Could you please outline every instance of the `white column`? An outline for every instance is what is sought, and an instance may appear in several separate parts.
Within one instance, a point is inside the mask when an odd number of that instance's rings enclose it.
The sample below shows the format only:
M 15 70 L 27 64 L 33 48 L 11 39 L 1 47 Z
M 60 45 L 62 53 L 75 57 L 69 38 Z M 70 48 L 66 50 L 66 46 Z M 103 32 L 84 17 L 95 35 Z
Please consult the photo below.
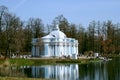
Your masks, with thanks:
M 75 59 L 77 59 L 78 51 L 78 47 L 76 43 L 75 45 Z
M 33 45 L 32 47 L 32 56 L 36 55 L 35 54 L 35 49 Z
M 73 55 L 75 52 L 75 44 L 73 44 Z
M 71 55 L 71 45 L 69 43 L 69 55 Z
M 54 56 L 54 46 L 52 44 L 51 51 L 51 56 Z
M 54 45 L 52 45 L 52 53 L 51 53 L 53 57 L 54 55 Z
M 60 50 L 58 49 L 60 49 L 58 44 L 57 49 L 58 55 L 60 58 Z
M 50 55 L 51 57 L 53 52 L 52 51 L 52 45 L 50 45 Z
M 76 49 L 76 53 L 78 56 L 78 45 L 77 43 Z
M 63 43 L 62 43 L 61 47 L 62 57 L 64 54 L 64 50 Z
M 48 55 L 52 56 L 52 45 L 50 45 L 50 54 Z
M 72 49 L 71 51 L 72 47 L 70 43 L 69 49 L 70 51 L 70 55 L 72 55 Z
M 55 56 L 55 45 L 53 45 L 53 56 Z
M 63 42 L 61 48 L 62 46 L 62 55 L 64 55 L 64 51 Z
M 55 53 L 57 57 L 58 55 L 57 48 L 57 44 L 55 44 Z
M 37 51 L 36 55 L 39 56 L 39 46 L 36 47 Z
M 56 56 L 56 47 L 54 43 L 54 56 Z
M 34 47 L 34 56 L 36 56 L 36 44 Z
M 66 45 L 66 56 L 68 56 L 68 45 Z
M 66 57 L 66 48 L 65 50 L 66 47 L 64 42 L 64 54 Z
M 59 45 L 57 45 L 57 54 L 59 58 L 60 56 Z
M 61 43 L 59 46 L 59 55 L 62 56 L 61 47 Z
M 44 56 L 48 56 L 48 45 L 49 44 L 45 43 L 44 48 L 45 51 Z
M 69 54 L 69 45 L 67 43 L 67 57 Z
M 72 44 L 71 46 L 71 54 L 73 54 L 74 53 L 73 46 Z
M 38 55 L 37 47 L 36 45 L 36 56 L 38 56 L 37 53 Z
M 66 45 L 64 41 L 64 54 L 66 57 Z
M 69 55 L 69 44 L 67 47 L 67 55 Z
M 48 43 L 48 56 L 50 56 L 50 45 Z

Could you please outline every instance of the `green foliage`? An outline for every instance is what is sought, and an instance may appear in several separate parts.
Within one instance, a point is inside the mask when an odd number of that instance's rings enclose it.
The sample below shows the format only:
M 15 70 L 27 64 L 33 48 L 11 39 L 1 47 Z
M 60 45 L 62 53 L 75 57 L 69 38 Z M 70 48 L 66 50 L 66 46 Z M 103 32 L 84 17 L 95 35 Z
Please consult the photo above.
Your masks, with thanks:
M 47 27 L 45 27 L 41 19 L 37 18 L 31 18 L 27 21 L 25 22 L 20 20 L 20 18 L 15 15 L 11 14 L 12 13 L 8 11 L 7 7 L 3 6 L 0 6 L 0 54 L 10 57 L 10 53 L 17 53 L 18 55 L 22 53 L 20 52 L 31 52 L 31 48 L 32 44 L 31 45 L 32 39 L 33 38 L 39 38 L 43 36 L 51 31 L 50 28 L 55 27 L 57 23 L 58 24 L 60 28 L 60 30 L 64 32 L 67 36 L 68 37 L 74 38 L 78 40 L 79 44 L 79 53 L 83 53 L 89 51 L 97 52 L 103 54 L 112 54 L 116 53 L 119 54 L 120 52 L 120 23 L 114 24 L 109 19 L 106 23 L 105 21 L 103 22 L 97 21 L 99 22 L 94 21 L 90 22 L 89 26 L 85 28 L 81 25 L 77 25 L 73 23 L 71 23 L 62 15 L 57 16 L 53 21 L 54 22 L 50 25 L 47 25 Z M 46 29 L 48 26 L 48 30 Z

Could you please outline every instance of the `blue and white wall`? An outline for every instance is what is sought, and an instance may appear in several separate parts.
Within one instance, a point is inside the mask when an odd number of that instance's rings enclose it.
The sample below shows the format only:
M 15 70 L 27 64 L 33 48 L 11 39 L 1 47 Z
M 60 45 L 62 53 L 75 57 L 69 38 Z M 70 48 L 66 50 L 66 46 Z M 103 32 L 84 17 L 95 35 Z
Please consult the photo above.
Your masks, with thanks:
M 70 38 L 60 39 L 52 38 L 48 39 L 50 38 L 46 39 L 47 38 L 43 39 L 42 38 L 43 44 L 42 45 L 40 44 L 42 46 L 39 46 L 37 41 L 39 40 L 35 39 L 37 40 L 33 39 L 32 54 L 32 56 L 37 57 L 54 57 L 52 56 L 58 57 L 67 56 L 65 57 L 70 56 L 71 58 L 75 58 L 76 60 L 78 53 L 78 41 L 74 39 Z M 45 50 L 40 51 L 40 47 L 45 47 L 43 49 Z
M 72 38 L 67 38 L 65 34 L 59 30 L 59 29 L 58 25 L 51 33 L 41 38 L 34 38 L 32 41 L 32 56 L 35 57 L 64 57 L 62 56 L 67 57 L 69 56 L 71 58 L 77 59 L 78 51 L 78 40 L 76 40 Z

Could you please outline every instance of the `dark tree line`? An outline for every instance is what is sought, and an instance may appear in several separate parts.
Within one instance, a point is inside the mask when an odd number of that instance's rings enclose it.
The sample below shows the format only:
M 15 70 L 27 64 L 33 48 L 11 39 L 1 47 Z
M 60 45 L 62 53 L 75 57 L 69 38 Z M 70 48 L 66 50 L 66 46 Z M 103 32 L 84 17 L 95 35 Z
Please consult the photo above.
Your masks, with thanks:
M 120 53 L 120 23 L 115 24 L 110 21 L 111 20 L 102 22 L 98 21 L 94 21 L 90 22 L 87 28 L 81 25 L 77 25 L 73 23 L 69 23 L 67 19 L 62 15 L 61 15 L 57 17 L 56 16 L 52 23 L 52 24 L 45 26 L 40 18 L 30 18 L 27 22 L 20 20 L 20 18 L 13 14 L 9 12 L 7 7 L 3 6 L 0 6 L 0 53 L 5 55 L 8 56 L 9 56 L 11 52 L 17 53 L 21 54 L 21 52 L 31 52 L 31 44 L 32 38 L 38 38 L 43 36 L 47 34 L 52 30 L 50 29 L 56 26 L 56 24 L 59 24 L 60 30 L 64 32 L 67 36 L 67 37 L 71 37 L 77 39 L 79 43 L 79 53 L 84 53 L 87 51 L 100 52 L 98 53 L 104 54 L 108 54 L 112 53 L 112 54 L 116 53 L 116 54 Z

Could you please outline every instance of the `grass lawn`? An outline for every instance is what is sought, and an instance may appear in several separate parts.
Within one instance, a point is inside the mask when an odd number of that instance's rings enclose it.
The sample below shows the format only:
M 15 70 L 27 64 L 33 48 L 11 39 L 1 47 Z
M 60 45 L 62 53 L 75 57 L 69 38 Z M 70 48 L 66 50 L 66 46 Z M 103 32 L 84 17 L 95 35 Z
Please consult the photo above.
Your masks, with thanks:
M 56 64 L 60 63 L 65 64 L 72 64 L 76 63 L 81 64 L 85 64 L 91 62 L 97 62 L 101 60 L 99 59 L 27 59 L 15 58 L 17 59 L 12 59 L 0 60 L 0 65 L 11 66 L 25 66 L 30 65 L 28 66 L 33 65 L 45 65 Z
M 55 80 L 53 79 L 47 79 L 35 78 L 27 78 L 15 77 L 0 77 L 0 80 Z

